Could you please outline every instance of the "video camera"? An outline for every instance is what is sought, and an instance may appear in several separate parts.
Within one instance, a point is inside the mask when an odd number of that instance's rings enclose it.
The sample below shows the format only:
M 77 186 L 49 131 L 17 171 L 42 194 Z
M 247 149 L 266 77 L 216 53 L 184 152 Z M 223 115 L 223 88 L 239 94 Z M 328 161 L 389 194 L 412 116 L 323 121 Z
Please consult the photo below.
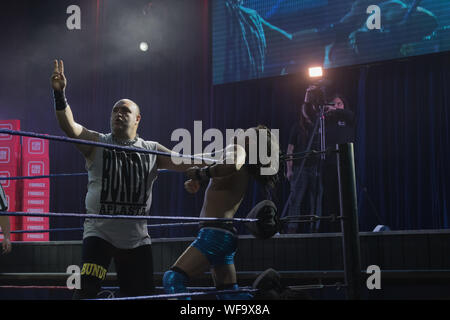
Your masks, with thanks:
M 329 80 L 325 79 L 320 79 L 311 85 L 316 87 L 308 92 L 310 92 L 309 98 L 310 102 L 310 103 L 316 106 L 319 106 L 330 105 L 327 101 L 327 93 L 330 89 L 331 84 L 333 83 Z
M 309 97 L 310 103 L 316 106 L 324 105 L 326 101 L 325 100 L 325 87 L 319 86 L 309 91 L 310 96 Z

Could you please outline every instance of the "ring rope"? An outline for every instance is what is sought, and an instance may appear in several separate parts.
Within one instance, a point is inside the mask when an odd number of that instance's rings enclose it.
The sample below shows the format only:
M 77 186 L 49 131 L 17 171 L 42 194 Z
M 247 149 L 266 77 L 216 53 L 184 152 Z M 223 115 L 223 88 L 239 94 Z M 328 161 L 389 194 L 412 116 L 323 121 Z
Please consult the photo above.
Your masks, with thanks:
M 33 285 L 0 285 L 0 289 L 46 289 L 53 290 L 51 289 L 69 290 L 73 290 L 65 286 Z M 187 290 L 200 291 L 216 291 L 216 287 L 186 287 Z M 105 286 L 107 287 L 101 287 L 101 290 L 120 290 L 120 287 L 116 286 L 110 286 L 112 287 Z M 164 290 L 164 288 L 162 287 L 155 287 L 156 290 Z M 252 287 L 241 287 L 241 289 L 249 289 Z
M 339 151 L 334 148 L 328 148 L 322 151 L 318 150 L 314 150 L 298 152 L 295 153 L 285 154 L 280 157 L 286 161 L 301 159 L 307 157 L 311 155 L 319 155 L 325 153 L 330 153 L 337 152 Z M 298 156 L 300 156 L 299 158 L 295 158 Z
M 0 176 L 0 180 L 17 180 L 36 179 L 53 178 L 58 177 L 79 176 L 87 176 L 88 174 L 87 172 L 83 172 L 81 173 L 68 173 L 44 175 L 34 176 L 24 176 L 8 177 L 4 177 Z M 165 169 L 158 169 L 158 173 L 171 172 L 175 172 L 179 173 L 176 171 Z
M 194 160 L 207 161 L 213 163 L 222 163 L 214 159 L 203 157 L 198 157 L 193 155 L 173 154 L 155 150 L 150 150 L 138 148 L 117 145 L 85 140 L 53 135 L 42 134 L 17 130 L 4 129 L 0 129 L 0 134 L 6 134 L 24 136 L 39 138 L 49 140 L 67 142 L 77 144 L 81 144 L 102 147 L 110 149 L 125 151 L 129 151 L 148 154 L 153 154 L 172 157 L 187 158 Z M 318 155 L 324 153 L 337 152 L 337 150 L 333 148 L 328 148 L 327 150 L 321 151 L 314 150 L 288 154 L 281 156 L 281 159 L 288 161 L 302 159 L 311 155 Z M 306 155 L 303 157 L 294 157 L 298 155 Z
M 48 286 L 30 285 L 26 286 L 8 285 L 2 285 L 1 284 L 0 289 L 60 289 L 64 290 L 64 289 L 68 290 L 67 286 Z
M 170 216 L 139 216 L 117 215 L 108 215 L 90 214 L 68 213 L 41 213 L 19 212 L 0 212 L 0 216 L 23 216 L 46 217 L 77 217 L 82 218 L 105 219 L 123 219 L 146 220 L 148 219 L 153 220 L 173 220 L 196 221 L 210 221 L 233 222 L 233 221 L 240 222 L 255 222 L 259 219 L 245 218 L 224 218 L 202 217 L 192 217 Z
M 259 291 L 259 289 L 255 289 L 251 287 L 241 287 L 237 290 L 223 290 L 219 291 L 214 287 L 186 287 L 190 292 L 174 294 L 163 294 L 148 296 L 114 298 L 114 300 L 140 300 L 159 299 L 179 297 L 186 297 L 197 296 L 212 295 L 224 293 L 237 293 L 244 292 L 253 293 Z M 347 287 L 347 285 L 343 283 L 338 282 L 334 284 L 317 284 L 301 285 L 287 286 L 288 289 L 295 291 L 309 290 L 331 288 L 335 288 L 338 290 Z M 27 290 L 31 289 L 52 290 L 74 290 L 69 288 L 66 286 L 57 286 L 35 285 L 0 285 L 0 289 L 22 289 Z M 120 287 L 102 287 L 101 290 L 120 290 Z M 95 300 L 112 300 L 112 298 L 102 298 L 100 299 L 92 299 Z M 155 290 L 164 290 L 164 287 L 155 287 Z
M 329 220 L 334 221 L 342 218 L 343 217 L 333 215 L 329 216 L 323 216 L 321 217 L 312 215 L 299 216 L 301 217 L 293 216 L 288 216 L 280 219 L 281 222 L 283 222 L 308 223 L 313 222 L 319 220 Z M 80 228 L 59 228 L 36 230 L 13 230 L 9 232 L 13 234 L 34 233 L 40 233 L 74 231 L 81 231 L 85 229 L 78 227 Z M 176 223 L 152 224 L 147 225 L 147 228 L 172 227 L 187 226 L 198 225 L 199 222 L 180 222 Z M 8 211 L 7 213 L 0 213 L 0 215 L 11 215 Z M 1 230 L 0 234 L 4 234 Z M 307 219 L 301 219 L 305 217 Z M 191 218 L 190 216 L 186 218 Z
M 9 232 L 13 234 L 34 233 L 45 233 L 50 232 L 81 231 L 85 229 L 80 227 L 78 228 L 55 228 L 51 229 L 35 230 L 13 230 Z M 147 225 L 148 228 L 165 227 L 174 227 L 190 225 L 198 225 L 198 222 L 189 222 L 187 223 L 175 223 L 159 224 L 155 224 Z M 0 234 L 3 234 L 2 230 L 1 232 L 0 230 Z
M 11 234 L 15 234 L 32 233 L 44 233 L 53 232 L 72 231 L 80 231 L 84 229 L 82 228 L 55 228 L 53 229 L 32 230 L 14 230 L 10 231 Z M 0 232 L 1 235 L 4 232 Z
M 334 221 L 342 218 L 339 216 L 322 216 L 322 217 L 311 215 L 299 216 L 301 217 L 293 216 L 288 216 L 280 219 L 281 222 L 283 222 L 308 223 L 313 222 L 319 220 L 329 220 Z M 85 228 L 52 228 L 54 229 L 31 230 L 13 230 L 9 232 L 13 234 L 34 233 L 40 233 L 74 231 L 81 231 Z M 172 227 L 187 226 L 198 225 L 199 222 L 180 222 L 176 223 L 154 224 L 147 225 L 147 228 Z M 1 215 L 6 215 L 10 213 L 0 214 Z M 4 234 L 1 230 L 0 234 Z M 303 218 L 310 218 L 308 219 L 301 219 Z
M 170 227 L 183 226 L 198 225 L 198 222 L 181 222 L 179 223 L 173 223 L 157 224 L 153 224 L 147 225 L 148 228 L 165 227 Z
M 331 220 L 330 221 L 340 220 L 344 218 L 343 217 L 332 214 L 327 216 L 309 215 L 289 216 L 288 216 L 278 219 L 282 222 L 288 221 L 289 222 L 308 221 Z
M 213 290 L 206 292 L 195 292 L 185 293 L 165 294 L 131 297 L 111 298 L 107 299 L 103 298 L 99 299 L 89 299 L 92 300 L 152 300 L 163 299 L 180 298 L 196 296 L 204 296 L 221 294 L 238 293 L 255 293 L 261 290 L 248 287 L 243 287 L 237 290 Z M 286 288 L 296 291 L 308 290 L 330 288 L 335 288 L 338 290 L 343 287 L 348 286 L 339 282 L 334 284 L 315 284 L 305 285 L 289 286 Z
M 337 290 L 338 290 L 343 287 L 346 287 L 346 285 L 342 283 L 338 282 L 334 284 L 316 284 L 304 285 L 288 286 L 288 288 L 294 291 L 305 290 L 317 289 L 332 288 L 337 288 Z
M 87 171 L 86 173 L 78 173 L 58 174 L 43 175 L 37 176 L 26 176 L 6 177 L 1 177 L 0 175 L 0 180 L 17 180 L 34 179 L 38 179 L 51 178 L 58 177 L 77 176 L 84 176 L 88 175 Z
M 258 289 L 240 289 L 236 290 L 214 290 L 207 292 L 200 292 L 182 293 L 168 294 L 150 295 L 146 296 L 126 297 L 117 298 L 103 299 L 104 298 L 98 299 L 87 299 L 90 300 L 109 300 L 107 301 L 114 300 L 120 301 L 129 300 L 156 300 L 161 299 L 182 298 L 196 296 L 204 296 L 221 294 L 240 293 L 253 293 L 259 291 Z
M 287 217 L 279 219 L 281 222 L 302 223 L 309 223 L 320 220 L 329 220 L 334 221 L 339 219 L 342 217 L 336 217 L 332 216 L 328 217 L 326 216 L 324 217 L 312 216 L 308 219 L 303 219 L 292 217 Z M 79 231 L 83 231 L 85 228 L 52 228 L 54 229 L 31 230 L 13 230 L 9 232 L 12 234 L 35 233 L 60 232 Z M 180 222 L 178 223 L 152 224 L 147 225 L 147 228 L 174 227 L 199 225 L 199 222 Z M 1 230 L 0 234 L 4 234 Z
M 170 154 L 165 152 L 154 150 L 150 150 L 139 148 L 130 147 L 117 145 L 85 140 L 66 137 L 51 135 L 42 134 L 31 132 L 20 131 L 7 129 L 0 129 L 0 134 L 6 134 L 23 136 L 39 138 L 49 140 L 67 142 L 77 144 L 89 145 L 94 146 L 117 150 L 124 151 L 134 152 L 148 154 L 152 154 L 171 157 L 188 158 L 192 160 L 209 161 L 212 163 L 219 163 L 219 161 L 212 159 L 203 157 L 199 157 L 191 155 L 175 154 Z

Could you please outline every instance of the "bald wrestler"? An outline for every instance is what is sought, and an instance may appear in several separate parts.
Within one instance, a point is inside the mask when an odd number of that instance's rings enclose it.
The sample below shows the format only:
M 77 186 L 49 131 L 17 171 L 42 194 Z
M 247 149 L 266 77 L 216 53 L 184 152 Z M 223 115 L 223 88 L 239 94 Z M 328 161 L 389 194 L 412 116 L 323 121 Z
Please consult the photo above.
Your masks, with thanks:
M 74 299 L 95 298 L 101 287 L 101 281 L 105 279 L 111 260 L 115 262 L 121 296 L 138 296 L 151 294 L 154 290 L 151 240 L 148 233 L 146 220 L 124 219 L 85 219 L 82 252 L 81 289 L 74 292 Z M 187 164 L 175 164 L 170 157 L 152 154 L 119 151 L 87 145 L 75 145 L 85 159 L 88 176 L 87 194 L 85 200 L 87 214 L 124 215 L 149 215 L 152 199 L 152 188 L 158 169 L 185 171 L 193 165 Z M 175 154 L 157 142 L 144 140 L 138 136 L 137 132 L 142 116 L 139 106 L 130 99 L 122 99 L 116 102 L 112 108 L 110 118 L 111 132 L 106 134 L 87 129 L 75 121 L 73 114 L 65 96 L 65 89 L 67 85 L 63 62 L 55 60 L 51 83 L 53 89 L 56 117 L 60 127 L 68 137 L 123 146 L 127 146 Z
M 226 218 L 233 218 L 241 203 L 246 193 L 250 179 L 254 178 L 266 188 L 273 188 L 277 180 L 277 174 L 261 175 L 261 163 L 249 164 L 249 147 L 252 143 L 255 147 L 259 145 L 257 140 L 247 137 L 245 141 L 245 147 L 239 144 L 233 144 L 226 147 L 223 153 L 224 164 L 216 164 L 202 168 L 193 167 L 187 171 L 188 179 L 185 183 L 185 189 L 190 193 L 196 193 L 199 189 L 201 180 L 209 182 L 205 193 L 203 206 L 199 217 Z M 170 269 L 164 274 L 163 283 L 166 293 L 177 293 L 186 292 L 186 286 L 189 280 L 210 268 L 215 286 L 219 290 L 238 290 L 234 258 L 237 246 L 237 231 L 230 222 L 205 222 L 200 224 L 200 229 L 196 239 L 177 260 Z M 219 295 L 217 299 L 251 299 L 252 295 L 245 293 Z M 256 131 L 256 137 L 260 137 L 260 131 L 267 135 L 268 144 L 275 143 L 270 131 L 265 127 L 260 126 L 250 129 Z M 276 142 L 276 159 L 278 161 L 279 148 Z

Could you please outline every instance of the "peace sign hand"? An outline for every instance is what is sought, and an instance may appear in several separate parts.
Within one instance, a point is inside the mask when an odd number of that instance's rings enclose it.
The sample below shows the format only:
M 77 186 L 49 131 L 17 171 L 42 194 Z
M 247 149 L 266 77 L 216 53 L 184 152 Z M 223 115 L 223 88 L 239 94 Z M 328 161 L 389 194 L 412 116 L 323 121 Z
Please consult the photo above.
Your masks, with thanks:
M 53 90 L 57 91 L 61 91 L 65 89 L 67 82 L 66 78 L 64 75 L 64 65 L 62 60 L 61 59 L 58 64 L 58 61 L 59 60 L 54 60 L 54 70 L 51 77 L 51 82 Z

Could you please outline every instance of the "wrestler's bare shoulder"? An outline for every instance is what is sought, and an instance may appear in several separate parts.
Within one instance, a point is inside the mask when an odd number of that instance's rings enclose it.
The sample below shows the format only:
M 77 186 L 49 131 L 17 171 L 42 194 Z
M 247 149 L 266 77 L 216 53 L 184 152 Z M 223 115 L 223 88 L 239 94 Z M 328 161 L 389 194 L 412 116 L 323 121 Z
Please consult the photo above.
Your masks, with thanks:
M 228 176 L 222 177 L 218 177 L 211 179 L 211 181 L 210 188 L 218 190 L 218 189 L 222 189 L 235 188 L 240 185 L 246 185 L 249 179 L 249 175 L 248 171 L 244 165 L 240 170 L 233 174 Z

